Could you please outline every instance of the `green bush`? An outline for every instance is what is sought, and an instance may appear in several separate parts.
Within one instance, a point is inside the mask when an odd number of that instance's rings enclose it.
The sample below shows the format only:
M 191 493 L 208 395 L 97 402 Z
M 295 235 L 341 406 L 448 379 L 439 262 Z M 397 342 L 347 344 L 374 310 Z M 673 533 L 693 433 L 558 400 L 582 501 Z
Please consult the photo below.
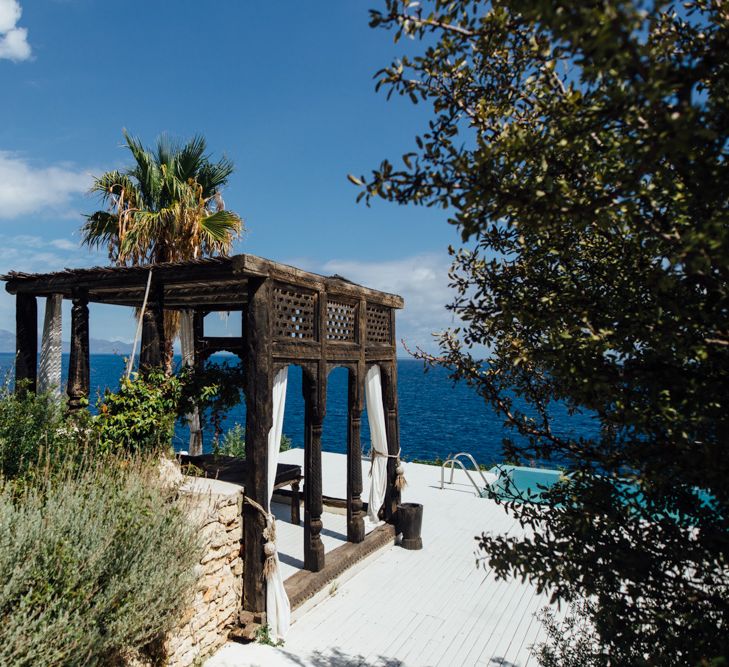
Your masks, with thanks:
M 233 427 L 226 431 L 218 445 L 214 447 L 214 454 L 232 456 L 240 458 L 245 458 L 246 454 L 245 431 L 245 427 L 236 422 Z M 292 448 L 292 439 L 285 434 L 282 434 L 280 444 L 280 451 L 283 452 Z
M 233 427 L 226 431 L 215 453 L 223 455 L 245 458 L 245 427 L 236 422 Z
M 84 445 L 90 436 L 88 415 L 84 410 L 71 419 L 66 417 L 64 403 L 52 394 L 36 394 L 32 392 L 14 393 L 7 383 L 0 387 L 0 474 L 7 479 L 32 478 L 42 472 L 47 475 L 48 468 L 58 468 L 71 456 L 75 456 L 85 449 Z
M 173 438 L 175 421 L 178 415 L 183 383 L 175 376 L 169 376 L 159 369 L 148 373 L 121 380 L 119 391 L 115 393 L 107 390 L 98 405 L 98 414 L 93 421 L 98 449 L 102 452 L 154 452 L 169 449 Z
M 194 567 L 200 556 L 195 527 L 188 524 L 174 493 L 161 487 L 157 470 L 148 464 L 108 458 L 77 473 L 70 470 L 62 483 L 26 485 L 21 492 L 11 482 L 0 482 L 0 569 L 4 574 L 0 597 L 0 664 L 14 666 L 107 665 L 119 662 L 124 655 L 153 646 L 173 626 L 189 600 L 194 581 Z

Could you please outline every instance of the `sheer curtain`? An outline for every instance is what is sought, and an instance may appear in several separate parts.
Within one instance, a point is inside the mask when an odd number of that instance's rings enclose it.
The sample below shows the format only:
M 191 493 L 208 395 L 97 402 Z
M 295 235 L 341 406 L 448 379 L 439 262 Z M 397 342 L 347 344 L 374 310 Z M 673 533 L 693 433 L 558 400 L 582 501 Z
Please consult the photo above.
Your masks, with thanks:
M 62 332 L 62 295 L 54 294 L 46 298 L 45 312 L 40 355 L 38 386 L 41 392 L 51 391 L 59 395 L 61 390 Z
M 371 449 L 370 488 L 367 518 L 374 523 L 379 523 L 378 512 L 384 501 L 386 489 L 387 473 L 388 450 L 382 389 L 381 372 L 379 366 L 375 365 L 368 370 L 365 379 L 365 390 L 366 406 L 371 436 Z
M 192 311 L 187 310 L 181 312 L 180 319 L 180 328 L 179 333 L 183 365 L 193 366 L 195 362 L 193 315 Z M 197 455 L 202 454 L 202 435 L 200 421 L 199 411 L 196 406 L 193 412 L 185 416 L 188 423 L 190 432 L 189 453 L 193 455 Z
M 268 482 L 267 489 L 269 504 L 269 510 L 274 487 L 279 456 L 283 425 L 287 384 L 288 368 L 284 367 L 276 374 L 273 384 L 273 415 L 272 426 L 268 435 Z M 286 592 L 277 553 L 274 551 L 276 566 L 267 577 L 267 588 L 266 603 L 267 621 L 271 634 L 278 639 L 284 639 L 288 631 L 290 622 L 290 604 Z M 269 542 L 275 541 L 275 529 L 272 529 L 273 523 L 273 516 L 269 515 L 268 524 Z

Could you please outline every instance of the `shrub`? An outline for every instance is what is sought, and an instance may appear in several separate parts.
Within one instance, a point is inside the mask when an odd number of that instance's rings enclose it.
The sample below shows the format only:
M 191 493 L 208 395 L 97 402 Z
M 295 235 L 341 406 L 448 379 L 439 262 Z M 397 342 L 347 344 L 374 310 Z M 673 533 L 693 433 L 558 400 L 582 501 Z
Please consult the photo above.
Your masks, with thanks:
M 238 423 L 236 423 L 224 434 L 222 439 L 218 445 L 213 447 L 215 454 L 245 458 L 246 454 L 245 431 L 245 427 Z M 282 434 L 280 444 L 280 451 L 283 452 L 292 448 L 292 439 L 285 434 Z
M 162 370 L 155 370 L 142 375 L 137 375 L 132 379 L 122 379 L 118 393 L 106 391 L 98 406 L 99 412 L 93 421 L 98 443 L 98 447 L 101 452 L 153 452 L 168 449 L 171 445 L 182 392 L 182 383 L 177 377 L 166 375 Z
M 236 422 L 233 427 L 226 431 L 217 449 L 216 454 L 220 454 L 242 458 L 245 458 L 245 427 Z
M 7 382 L 0 389 L 0 474 L 7 479 L 33 478 L 41 468 L 47 473 L 49 467 L 57 468 L 71 456 L 76 456 L 84 447 L 80 445 L 89 438 L 88 423 L 88 413 L 82 411 L 70 419 L 65 416 L 63 402 L 52 394 L 36 394 L 32 392 L 14 393 Z
M 19 498 L 17 487 L 6 481 L 0 483 L 0 567 L 5 576 L 0 595 L 0 664 L 17 666 L 90 665 L 112 665 L 128 653 L 153 646 L 174 623 L 187 604 L 194 580 L 194 566 L 200 556 L 193 526 L 188 524 L 173 491 L 162 489 L 157 471 L 147 464 L 110 458 L 75 474 L 70 470 L 63 482 L 24 487 Z
M 542 667 L 606 667 L 610 664 L 608 656 L 601 650 L 599 636 L 589 621 L 595 612 L 592 604 L 585 600 L 581 600 L 570 607 L 568 612 L 560 622 L 553 608 L 546 607 L 537 615 L 546 632 L 546 640 L 533 647 L 532 651 Z

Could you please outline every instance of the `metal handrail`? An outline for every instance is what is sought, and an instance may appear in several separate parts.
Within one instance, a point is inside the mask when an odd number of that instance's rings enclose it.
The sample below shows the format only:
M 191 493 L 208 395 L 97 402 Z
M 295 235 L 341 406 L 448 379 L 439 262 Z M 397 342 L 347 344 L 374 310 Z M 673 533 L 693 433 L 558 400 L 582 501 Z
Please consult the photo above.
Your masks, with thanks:
M 444 480 L 446 466 L 450 466 L 450 477 L 449 484 L 453 484 L 454 466 L 457 463 L 465 473 L 471 483 L 475 488 L 477 496 L 481 497 L 483 489 L 478 487 L 471 474 L 460 459 L 460 457 L 467 457 L 471 462 L 475 470 L 480 476 L 484 484 L 484 488 L 488 487 L 490 484 L 479 467 L 472 455 L 466 452 L 461 452 L 445 461 L 441 467 L 441 490 L 444 489 L 445 479 Z

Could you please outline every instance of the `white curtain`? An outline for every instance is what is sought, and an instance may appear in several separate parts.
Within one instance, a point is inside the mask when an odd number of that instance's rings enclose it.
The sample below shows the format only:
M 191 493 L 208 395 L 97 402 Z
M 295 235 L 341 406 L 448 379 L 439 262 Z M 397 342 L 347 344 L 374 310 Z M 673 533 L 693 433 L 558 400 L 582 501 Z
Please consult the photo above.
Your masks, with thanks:
M 269 510 L 274 487 L 279 457 L 283 425 L 287 385 L 288 369 L 286 366 L 276 374 L 273 384 L 273 417 L 272 426 L 268 435 L 268 482 L 267 489 L 269 504 Z M 266 601 L 267 623 L 273 636 L 279 639 L 284 639 L 288 631 L 290 623 L 290 604 L 286 593 L 277 552 L 275 553 L 276 565 L 272 575 L 267 579 L 267 596 Z
M 183 365 L 193 366 L 195 362 L 193 316 L 193 311 L 182 311 L 180 318 L 180 329 L 179 333 Z M 199 411 L 196 406 L 194 411 L 186 416 L 190 432 L 189 453 L 193 455 L 198 455 L 202 454 L 202 435 L 200 421 Z
M 43 332 L 42 337 L 39 368 L 38 384 L 40 392 L 52 391 L 59 395 L 61 390 L 62 320 L 62 295 L 54 294 L 46 298 Z
M 376 364 L 368 370 L 365 379 L 365 390 L 366 406 L 371 437 L 371 448 L 373 452 L 370 473 L 370 488 L 367 518 L 374 523 L 380 522 L 377 514 L 384 501 L 386 491 L 388 450 L 380 368 Z

